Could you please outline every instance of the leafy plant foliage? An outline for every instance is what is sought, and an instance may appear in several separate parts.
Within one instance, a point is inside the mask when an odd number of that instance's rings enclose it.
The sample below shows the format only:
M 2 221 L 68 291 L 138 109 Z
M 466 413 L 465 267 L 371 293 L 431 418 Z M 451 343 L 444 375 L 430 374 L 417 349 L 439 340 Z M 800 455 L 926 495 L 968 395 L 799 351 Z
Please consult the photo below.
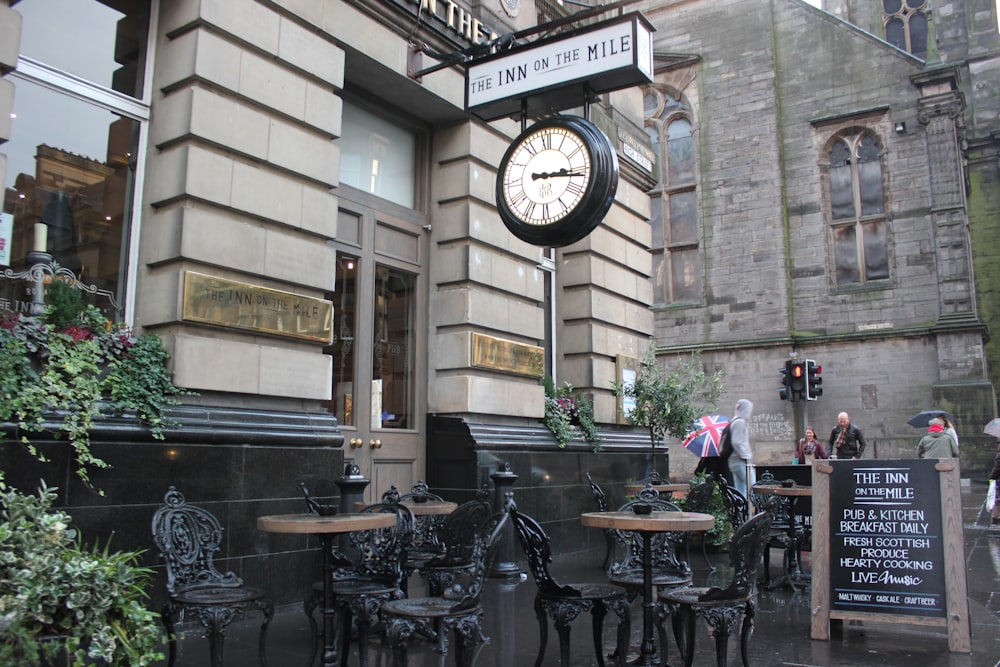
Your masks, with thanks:
M 47 423 L 58 422 L 56 437 L 66 437 L 75 452 L 76 472 L 89 485 L 89 469 L 109 467 L 106 462 L 93 455 L 90 446 L 90 432 L 95 419 L 105 411 L 118 415 L 131 410 L 157 439 L 163 439 L 163 428 L 175 425 L 164 417 L 164 409 L 179 402 L 177 396 L 190 393 L 176 387 L 166 366 L 168 354 L 156 334 L 135 336 L 126 325 L 109 321 L 96 307 L 82 304 L 77 289 L 56 280 L 47 290 L 48 308 L 42 317 L 34 317 L 5 312 L 0 318 L 0 421 L 15 422 L 21 432 L 21 440 L 33 455 L 44 461 L 45 457 L 31 441 L 28 434 L 44 432 Z
M 602 441 L 593 417 L 593 404 L 587 397 L 575 395 L 573 386 L 567 382 L 561 387 L 556 387 L 552 378 L 547 376 L 544 380 L 545 394 L 545 424 L 557 440 L 560 448 L 564 448 L 569 441 L 578 436 L 591 443 L 595 452 L 601 451 Z
M 651 341 L 639 366 L 634 383 L 613 383 L 614 395 L 629 399 L 634 408 L 624 416 L 630 424 L 646 428 L 649 432 L 651 448 L 651 457 L 655 456 L 655 449 L 667 434 L 681 439 L 691 431 L 695 420 L 715 407 L 715 402 L 721 395 L 723 388 L 721 370 L 710 374 L 706 373 L 698 353 L 676 359 L 671 366 L 661 365 L 656 355 L 655 341 Z
M 111 552 L 108 547 L 85 549 L 75 530 L 70 527 L 71 517 L 64 512 L 52 509 L 56 498 L 55 490 L 42 486 L 36 495 L 26 495 L 6 487 L 0 476 L 0 649 L 0 665 L 34 665 L 52 662 L 64 650 L 73 667 L 102 663 L 111 666 L 145 666 L 163 658 L 157 647 L 162 638 L 157 623 L 158 615 L 145 608 L 146 588 L 151 581 L 152 570 L 138 565 L 141 552 Z

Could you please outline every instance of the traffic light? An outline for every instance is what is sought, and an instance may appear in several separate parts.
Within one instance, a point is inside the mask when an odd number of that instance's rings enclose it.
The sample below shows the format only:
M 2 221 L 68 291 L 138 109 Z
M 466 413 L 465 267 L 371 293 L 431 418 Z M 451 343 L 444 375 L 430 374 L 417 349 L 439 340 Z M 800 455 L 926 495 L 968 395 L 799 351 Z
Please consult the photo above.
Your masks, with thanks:
M 822 386 L 822 367 L 817 364 L 814 360 L 807 359 L 805 362 L 806 368 L 806 392 L 805 396 L 806 400 L 815 400 L 822 395 L 823 391 Z
M 778 370 L 781 376 L 781 385 L 779 388 L 779 396 L 782 401 L 793 401 L 794 398 L 791 392 L 790 384 L 791 380 L 791 367 L 792 363 L 790 360 L 785 362 L 785 367 Z
M 799 361 L 790 361 L 789 380 L 789 386 L 792 401 L 803 400 L 807 400 L 806 366 L 805 362 Z

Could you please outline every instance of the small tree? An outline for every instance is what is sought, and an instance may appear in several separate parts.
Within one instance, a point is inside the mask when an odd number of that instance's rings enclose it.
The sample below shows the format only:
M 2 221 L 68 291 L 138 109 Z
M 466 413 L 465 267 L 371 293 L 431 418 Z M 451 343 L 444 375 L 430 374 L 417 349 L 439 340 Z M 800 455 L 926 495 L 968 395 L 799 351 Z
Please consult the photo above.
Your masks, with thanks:
M 650 470 L 655 473 L 655 455 L 657 442 L 661 444 L 666 434 L 680 438 L 690 432 L 696 419 L 715 408 L 715 402 L 721 395 L 723 388 L 721 370 L 710 374 L 705 372 L 699 353 L 695 352 L 686 357 L 680 357 L 669 367 L 661 366 L 656 356 L 655 342 L 651 340 L 633 383 L 613 383 L 614 395 L 633 400 L 634 406 L 625 416 L 629 424 L 646 428 L 649 432 L 651 449 L 650 460 Z

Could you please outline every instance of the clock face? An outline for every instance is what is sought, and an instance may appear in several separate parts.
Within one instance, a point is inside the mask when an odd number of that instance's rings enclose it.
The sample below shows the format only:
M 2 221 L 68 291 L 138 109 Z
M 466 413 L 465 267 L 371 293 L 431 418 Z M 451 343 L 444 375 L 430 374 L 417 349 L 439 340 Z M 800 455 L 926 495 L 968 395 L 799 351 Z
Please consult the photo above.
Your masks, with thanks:
M 523 132 L 513 141 L 500 164 L 496 186 L 497 208 L 503 222 L 515 236 L 536 245 L 559 247 L 578 241 L 591 232 L 603 219 L 614 199 L 618 181 L 617 157 L 609 141 L 600 129 L 585 119 L 571 116 L 554 116 L 538 122 Z
M 592 177 L 590 151 L 583 138 L 573 130 L 560 126 L 549 126 L 533 131 L 516 143 L 502 175 L 504 200 L 512 214 L 527 224 L 546 225 L 561 220 L 577 208 Z

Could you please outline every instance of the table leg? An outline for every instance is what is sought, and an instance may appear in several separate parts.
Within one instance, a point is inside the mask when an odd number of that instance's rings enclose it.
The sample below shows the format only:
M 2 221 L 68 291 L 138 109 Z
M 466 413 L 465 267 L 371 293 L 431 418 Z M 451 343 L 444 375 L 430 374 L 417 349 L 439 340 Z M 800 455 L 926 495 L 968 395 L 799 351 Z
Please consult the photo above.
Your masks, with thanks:
M 320 538 L 323 551 L 323 632 L 324 645 L 322 659 L 322 667 L 338 667 L 339 663 L 337 648 L 336 617 L 336 609 L 334 605 L 332 586 L 333 567 L 332 546 L 333 535 L 321 534 Z
M 661 665 L 657 654 L 654 640 L 653 619 L 655 608 L 655 602 L 653 598 L 651 542 L 652 534 L 646 531 L 642 531 L 643 547 L 643 592 L 644 596 L 643 609 L 643 637 L 639 656 L 634 665 L 644 667 Z

